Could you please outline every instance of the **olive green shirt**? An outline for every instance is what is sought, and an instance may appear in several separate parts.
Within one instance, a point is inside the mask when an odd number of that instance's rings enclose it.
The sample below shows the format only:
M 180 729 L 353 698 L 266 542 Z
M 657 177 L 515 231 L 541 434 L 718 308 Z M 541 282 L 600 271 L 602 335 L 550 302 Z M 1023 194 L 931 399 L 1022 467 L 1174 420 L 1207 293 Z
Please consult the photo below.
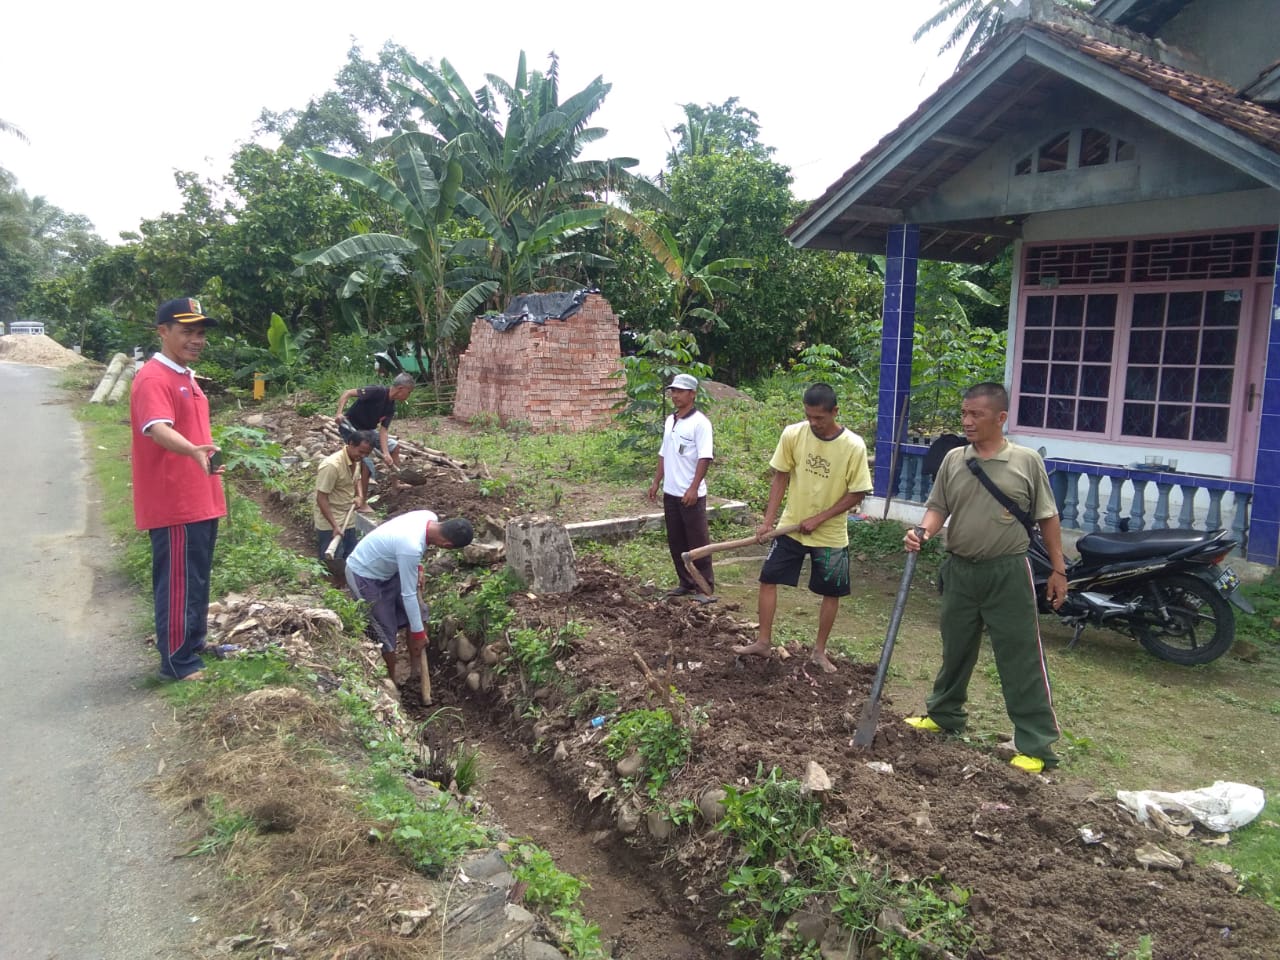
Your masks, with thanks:
M 1022 523 L 997 501 L 970 470 L 966 461 L 977 456 L 972 445 L 951 450 L 943 460 L 925 506 L 950 518 L 946 536 L 947 551 L 973 562 L 1026 553 L 1030 541 Z M 991 459 L 980 459 L 983 470 L 996 486 L 1035 521 L 1055 517 L 1058 511 L 1042 458 L 1035 451 L 1006 440 L 1004 445 Z

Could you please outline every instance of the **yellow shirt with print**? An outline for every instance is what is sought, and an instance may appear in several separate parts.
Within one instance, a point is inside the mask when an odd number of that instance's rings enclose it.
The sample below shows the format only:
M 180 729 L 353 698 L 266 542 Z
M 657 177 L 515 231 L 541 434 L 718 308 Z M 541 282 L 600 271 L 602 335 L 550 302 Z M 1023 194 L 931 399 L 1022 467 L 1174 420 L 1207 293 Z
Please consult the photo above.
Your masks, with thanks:
M 835 437 L 825 441 L 815 434 L 806 420 L 784 428 L 770 464 L 773 469 L 790 475 L 785 506 L 778 525 L 794 524 L 830 508 L 847 493 L 870 492 L 872 488 L 865 443 L 860 436 L 845 428 Z M 843 547 L 848 545 L 847 515 L 840 514 L 827 520 L 811 534 L 796 533 L 791 536 L 806 546 L 827 547 Z

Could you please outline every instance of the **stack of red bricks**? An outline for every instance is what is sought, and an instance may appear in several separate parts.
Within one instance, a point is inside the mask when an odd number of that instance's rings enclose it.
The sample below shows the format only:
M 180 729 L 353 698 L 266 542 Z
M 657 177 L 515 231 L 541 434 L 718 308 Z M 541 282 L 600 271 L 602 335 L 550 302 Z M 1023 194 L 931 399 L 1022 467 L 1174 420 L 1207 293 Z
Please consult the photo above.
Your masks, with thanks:
M 527 421 L 536 429 L 575 432 L 611 422 L 616 405 L 623 399 L 618 320 L 604 296 L 594 293 L 588 295 L 579 310 L 565 320 L 548 319 L 545 323 L 520 322 L 500 333 L 484 318 L 474 320 L 470 343 L 459 362 L 454 416 L 465 419 L 481 414 L 496 414 L 504 424 L 515 420 Z

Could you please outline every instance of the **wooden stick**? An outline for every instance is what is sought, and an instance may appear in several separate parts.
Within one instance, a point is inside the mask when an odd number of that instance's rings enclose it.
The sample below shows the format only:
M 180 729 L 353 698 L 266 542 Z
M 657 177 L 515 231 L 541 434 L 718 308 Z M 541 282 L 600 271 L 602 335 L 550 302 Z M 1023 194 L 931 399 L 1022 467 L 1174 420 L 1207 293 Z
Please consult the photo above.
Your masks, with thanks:
M 709 585 L 694 565 L 694 561 L 717 552 L 749 546 L 753 544 L 766 542 L 779 536 L 788 535 L 800 529 L 798 524 L 788 524 L 769 531 L 759 538 L 752 536 L 730 541 L 709 544 L 681 554 L 681 559 L 691 577 L 704 595 L 711 596 L 713 592 Z

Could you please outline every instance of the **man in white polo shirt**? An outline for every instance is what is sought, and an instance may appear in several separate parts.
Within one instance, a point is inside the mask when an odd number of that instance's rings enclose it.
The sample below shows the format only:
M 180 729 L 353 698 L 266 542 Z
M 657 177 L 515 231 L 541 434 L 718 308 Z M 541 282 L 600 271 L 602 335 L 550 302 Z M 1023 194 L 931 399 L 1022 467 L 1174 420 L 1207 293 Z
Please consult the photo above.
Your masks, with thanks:
M 701 603 L 711 603 L 715 597 L 700 595 L 681 558 L 682 553 L 710 543 L 706 506 L 707 488 L 705 476 L 713 458 L 713 429 L 709 420 L 696 406 L 698 380 L 689 374 L 678 374 L 667 388 L 676 411 L 667 419 L 654 478 L 648 491 L 649 500 L 654 501 L 660 486 L 663 491 L 663 504 L 668 544 L 678 579 L 677 585 L 666 593 L 670 597 L 692 596 Z M 714 591 L 714 575 L 710 557 L 705 557 L 695 562 L 695 566 L 710 588 Z

